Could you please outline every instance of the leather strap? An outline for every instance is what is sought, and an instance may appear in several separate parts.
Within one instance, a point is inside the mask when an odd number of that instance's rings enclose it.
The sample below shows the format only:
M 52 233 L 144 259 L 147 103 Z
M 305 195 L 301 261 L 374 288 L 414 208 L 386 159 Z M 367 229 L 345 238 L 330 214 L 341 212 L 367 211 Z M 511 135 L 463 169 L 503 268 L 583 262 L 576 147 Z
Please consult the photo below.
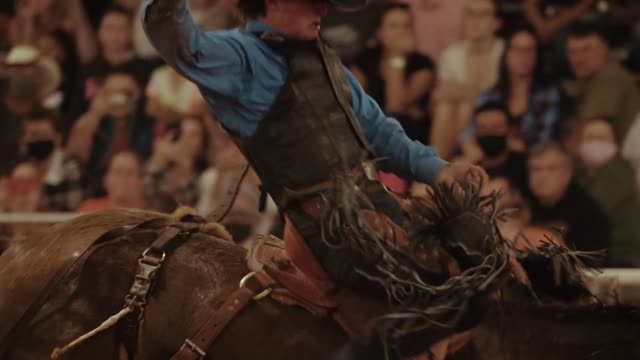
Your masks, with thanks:
M 227 216 L 231 209 L 240 190 L 243 181 L 250 167 L 250 163 L 246 162 L 243 166 L 242 171 L 232 180 L 231 184 L 224 195 L 222 197 L 220 203 L 216 207 L 210 214 L 205 217 L 208 222 L 220 222 Z
M 58 286 L 62 280 L 66 278 L 77 263 L 81 261 L 86 253 L 97 245 L 110 241 L 133 232 L 139 229 L 143 229 L 154 228 L 162 226 L 167 220 L 163 218 L 154 218 L 134 226 L 128 225 L 115 228 L 108 231 L 99 237 L 82 251 L 78 256 L 72 257 L 64 264 L 41 293 L 36 300 L 34 300 L 27 310 L 7 333 L 6 337 L 0 340 L 0 358 L 4 355 L 15 339 L 21 335 L 26 329 L 31 320 L 48 300 L 52 293 Z
M 269 287 L 269 284 L 273 284 L 273 280 L 264 272 L 256 272 L 256 277 L 252 277 L 248 279 L 244 286 L 240 287 L 232 293 L 218 309 L 213 314 L 197 334 L 190 339 L 186 339 L 179 351 L 170 360 L 195 360 L 202 359 L 206 356 L 206 352 L 230 322 L 249 302 L 254 296 Z

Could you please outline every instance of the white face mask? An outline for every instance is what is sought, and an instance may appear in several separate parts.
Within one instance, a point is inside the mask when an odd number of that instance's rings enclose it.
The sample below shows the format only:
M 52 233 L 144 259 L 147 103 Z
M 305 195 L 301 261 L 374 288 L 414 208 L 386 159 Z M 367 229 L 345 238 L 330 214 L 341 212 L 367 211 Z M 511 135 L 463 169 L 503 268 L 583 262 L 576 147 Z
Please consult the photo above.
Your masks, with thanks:
M 603 141 L 589 141 L 582 143 L 580 149 L 580 156 L 585 165 L 590 168 L 599 167 L 607 163 L 614 158 L 618 151 L 618 146 L 614 143 Z

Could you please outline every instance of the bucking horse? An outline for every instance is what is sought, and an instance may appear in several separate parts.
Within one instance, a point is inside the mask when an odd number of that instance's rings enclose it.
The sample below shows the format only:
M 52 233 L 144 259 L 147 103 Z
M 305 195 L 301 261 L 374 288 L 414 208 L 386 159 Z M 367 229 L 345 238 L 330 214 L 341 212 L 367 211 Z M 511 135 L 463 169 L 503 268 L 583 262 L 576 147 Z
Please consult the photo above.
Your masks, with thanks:
M 34 359 L 266 359 L 510 359 L 640 359 L 640 316 L 634 307 L 601 305 L 586 289 L 582 279 L 592 257 L 550 242 L 520 250 L 501 237 L 496 222 L 500 220 L 496 194 L 483 195 L 471 185 L 456 189 L 445 186 L 435 187 L 430 200 L 412 200 L 406 210 L 412 219 L 404 240 L 388 228 L 375 229 L 377 222 L 364 211 L 349 211 L 348 203 L 358 201 L 343 192 L 336 195 L 341 210 L 322 214 L 329 232 L 342 232 L 347 246 L 370 262 L 359 270 L 364 289 L 338 288 L 291 227 L 286 227 L 283 239 L 261 236 L 250 250 L 234 243 L 224 227 L 183 209 L 171 215 L 139 210 L 114 209 L 89 214 L 49 227 L 45 233 L 14 242 L 0 257 L 0 358 L 13 360 Z

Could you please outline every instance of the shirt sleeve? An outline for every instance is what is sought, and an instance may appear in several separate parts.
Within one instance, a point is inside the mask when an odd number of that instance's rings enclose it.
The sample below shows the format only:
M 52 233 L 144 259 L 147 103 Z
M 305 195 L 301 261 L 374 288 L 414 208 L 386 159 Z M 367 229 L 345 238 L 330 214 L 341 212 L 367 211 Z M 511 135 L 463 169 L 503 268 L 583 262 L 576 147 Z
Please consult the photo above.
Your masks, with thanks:
M 165 61 L 184 76 L 202 87 L 211 89 L 220 93 L 229 93 L 229 89 L 218 89 L 212 87 L 230 83 L 215 81 L 217 76 L 244 72 L 248 67 L 248 57 L 244 46 L 237 36 L 232 36 L 233 32 L 229 31 L 203 32 L 195 23 L 188 10 L 185 0 L 144 0 L 141 20 L 146 34 L 152 44 Z
M 432 184 L 440 170 L 449 163 L 439 158 L 433 148 L 425 146 L 419 142 L 410 140 L 397 120 L 385 116 L 375 101 L 364 92 L 351 72 L 345 68 L 346 75 L 352 91 L 353 103 L 353 109 L 359 121 L 364 134 L 370 143 L 376 156 L 387 158 L 379 163 L 382 170 L 391 171 L 405 178 Z

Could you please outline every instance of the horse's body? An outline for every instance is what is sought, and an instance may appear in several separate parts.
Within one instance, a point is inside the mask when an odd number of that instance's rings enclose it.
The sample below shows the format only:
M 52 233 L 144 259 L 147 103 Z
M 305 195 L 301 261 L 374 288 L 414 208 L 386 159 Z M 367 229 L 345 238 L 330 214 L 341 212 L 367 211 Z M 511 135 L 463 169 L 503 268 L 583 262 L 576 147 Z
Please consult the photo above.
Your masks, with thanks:
M 249 272 L 245 263 L 245 250 L 229 241 L 198 233 L 169 252 L 149 298 L 141 325 L 136 359 L 168 359 L 179 349 L 185 338 L 192 336 L 213 312 L 238 286 L 238 281 Z M 107 318 L 120 310 L 137 270 L 137 260 L 152 240 L 136 240 L 123 236 L 99 245 L 87 252 L 66 279 L 62 281 L 3 358 L 10 359 L 47 359 L 55 347 L 61 347 L 94 328 Z M 481 326 L 474 341 L 475 355 L 461 355 L 460 359 L 507 359 L 511 360 L 548 359 L 607 359 L 637 359 L 639 345 L 628 339 L 640 339 L 640 322 L 624 314 L 590 316 L 588 311 L 579 316 L 558 317 L 554 311 L 534 312 L 522 309 L 517 312 L 492 312 L 487 318 L 490 326 Z M 349 339 L 331 319 L 315 317 L 302 308 L 285 306 L 266 298 L 251 303 L 234 318 L 208 351 L 206 359 L 330 359 Z M 60 264 L 54 259 L 42 262 L 38 270 L 26 266 L 21 269 L 15 261 L 19 254 L 17 249 L 40 248 L 53 241 L 82 242 L 120 225 L 135 224 L 160 215 L 141 211 L 106 211 L 81 217 L 54 227 L 41 237 L 24 240 L 31 243 L 11 248 L 0 257 L 0 283 L 16 277 L 29 280 L 30 274 L 58 271 L 50 264 Z M 66 359 L 118 360 L 121 347 L 119 337 L 125 323 L 121 324 L 89 340 L 67 354 Z M 18 284 L 14 294 L 30 294 L 19 287 L 28 288 L 29 283 Z M 31 302 L 33 298 L 13 299 L 12 303 Z M 5 326 L 6 319 L 0 317 L 0 326 Z M 0 308 L 0 314 L 7 314 L 7 309 Z M 12 268 L 14 273 L 7 273 L 6 268 Z
M 213 312 L 238 286 L 239 280 L 248 273 L 245 261 L 245 249 L 232 243 L 204 234 L 196 234 L 168 255 L 145 310 L 137 359 L 167 359 L 180 348 L 185 338 L 192 336 Z M 137 260 L 150 243 L 138 243 L 123 237 L 106 243 L 87 253 L 85 262 L 72 273 L 50 297 L 29 326 L 28 336 L 22 336 L 7 355 L 6 359 L 47 359 L 55 347 L 62 346 L 94 328 L 107 318 L 119 311 L 137 270 Z M 281 306 L 268 298 L 249 305 L 231 322 L 209 351 L 207 359 L 326 359 L 348 339 L 333 321 L 314 317 L 301 308 Z M 134 224 L 159 215 L 139 212 L 109 211 L 82 217 L 57 226 L 49 233 L 37 239 L 29 239 L 43 244 L 54 239 L 61 241 L 83 241 L 82 236 L 106 231 L 117 225 Z M 70 359 L 116 359 L 119 349 L 114 328 L 90 340 L 68 354 Z M 11 247 L 0 259 L 0 269 L 13 259 Z M 24 267 L 22 277 L 33 270 Z M 0 276 L 9 277 L 13 275 L 0 272 Z M 48 265 L 44 262 L 41 267 L 46 271 Z M 90 228 L 95 231 L 77 231 Z M 63 233 L 69 237 L 60 238 Z

